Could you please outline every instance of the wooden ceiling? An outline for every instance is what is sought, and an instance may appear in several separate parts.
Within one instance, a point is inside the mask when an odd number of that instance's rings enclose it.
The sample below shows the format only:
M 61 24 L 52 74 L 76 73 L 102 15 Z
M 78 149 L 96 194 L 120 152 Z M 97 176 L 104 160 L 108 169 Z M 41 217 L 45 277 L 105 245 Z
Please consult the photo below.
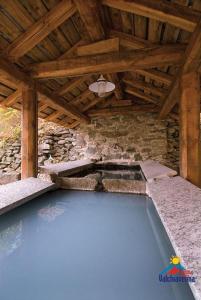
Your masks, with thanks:
M 91 117 L 99 115 L 107 116 L 113 114 L 126 113 L 130 111 L 150 111 L 158 112 L 160 117 L 165 117 L 169 114 L 178 119 L 179 79 L 181 72 L 188 70 L 201 71 L 201 0 L 104 0 L 100 1 L 90 0 L 0 0 L 0 104 L 5 107 L 12 107 L 20 110 L 21 104 L 21 90 L 23 85 L 30 85 L 35 80 L 39 98 L 39 117 L 59 124 L 69 128 L 77 127 L 81 122 L 89 122 Z M 99 98 L 88 89 L 89 84 L 96 80 L 100 74 L 104 74 L 108 79 L 116 84 L 115 92 L 104 98 Z

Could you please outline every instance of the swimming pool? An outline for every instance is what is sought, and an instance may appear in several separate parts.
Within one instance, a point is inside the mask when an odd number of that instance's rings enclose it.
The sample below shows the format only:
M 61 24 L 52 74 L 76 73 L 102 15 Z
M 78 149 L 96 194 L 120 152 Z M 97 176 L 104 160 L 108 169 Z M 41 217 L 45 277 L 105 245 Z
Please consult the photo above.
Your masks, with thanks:
M 175 254 L 151 200 L 145 196 L 137 196 L 137 195 L 57 190 L 46 194 L 0 217 L 0 299 L 7 300 L 86 300 L 114 300 L 174 300 L 189 300 L 194 299 L 188 285 L 183 283 L 165 284 L 158 281 L 159 274 L 169 263 L 170 256 Z

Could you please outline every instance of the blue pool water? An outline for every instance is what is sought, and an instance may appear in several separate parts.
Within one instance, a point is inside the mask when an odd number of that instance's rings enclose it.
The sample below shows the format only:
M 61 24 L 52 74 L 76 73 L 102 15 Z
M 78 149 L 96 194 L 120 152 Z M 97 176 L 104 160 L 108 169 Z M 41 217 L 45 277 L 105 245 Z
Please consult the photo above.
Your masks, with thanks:
M 161 223 L 151 200 L 144 196 L 122 194 L 69 191 L 58 190 L 42 196 L 25 205 L 14 210 L 0 217 L 0 300 L 153 300 L 189 300 L 194 299 L 188 285 L 181 283 L 160 283 L 157 276 L 169 263 L 169 259 L 174 252 Z

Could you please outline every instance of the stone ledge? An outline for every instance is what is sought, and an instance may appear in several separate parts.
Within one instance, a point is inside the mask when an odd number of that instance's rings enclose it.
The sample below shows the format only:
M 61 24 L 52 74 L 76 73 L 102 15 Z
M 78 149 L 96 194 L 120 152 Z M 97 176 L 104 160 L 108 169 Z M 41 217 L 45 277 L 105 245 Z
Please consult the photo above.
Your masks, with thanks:
M 95 163 L 91 160 L 85 159 L 87 160 L 80 160 L 63 163 L 52 164 L 45 166 L 41 166 L 40 169 L 43 173 L 60 176 L 66 176 L 71 175 L 80 171 L 84 170 L 88 168 L 94 164 Z
M 200 189 L 184 179 L 178 176 L 171 178 L 159 179 L 154 182 L 147 183 L 147 193 L 152 199 L 173 246 L 177 255 L 181 257 L 182 263 L 185 267 L 193 272 L 197 279 L 195 284 L 190 284 L 191 288 L 196 300 L 201 300 L 201 189 Z
M 139 162 L 141 168 L 147 181 L 150 182 L 154 181 L 155 179 L 168 177 L 172 177 L 177 175 L 177 173 L 176 171 L 165 166 L 157 162 L 150 160 L 145 161 Z
M 57 179 L 57 183 L 61 189 L 79 190 L 94 191 L 95 191 L 96 187 L 98 183 L 98 181 L 94 178 L 73 178 L 61 177 Z
M 30 178 L 26 179 L 0 186 L 0 215 L 31 200 L 46 192 L 51 190 L 56 189 L 56 185 L 53 183 L 48 182 L 40 180 L 41 179 L 34 178 Z
M 146 194 L 146 182 L 142 181 L 133 180 L 117 179 L 103 179 L 102 182 L 104 189 L 109 192 L 129 193 L 140 194 Z

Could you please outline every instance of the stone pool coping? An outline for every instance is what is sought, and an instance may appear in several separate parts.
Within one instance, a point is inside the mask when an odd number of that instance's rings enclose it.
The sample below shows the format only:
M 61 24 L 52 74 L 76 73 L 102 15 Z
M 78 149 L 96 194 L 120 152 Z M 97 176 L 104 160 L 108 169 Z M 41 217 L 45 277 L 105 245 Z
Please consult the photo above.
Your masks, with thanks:
M 30 177 L 30 178 L 11 183 L 4 185 L 0 185 L 0 215 L 9 211 L 45 193 L 51 190 L 56 189 L 56 184 L 49 182 L 44 181 L 37 178 Z
M 63 176 L 67 176 L 78 172 L 84 170 L 88 168 L 94 164 L 94 161 L 87 159 L 83 159 L 85 160 L 80 160 L 68 162 L 61 163 L 51 164 L 45 166 L 41 166 L 40 169 L 43 173 L 52 175 Z
M 148 161 L 143 161 L 139 162 L 139 164 L 142 170 L 147 181 L 147 182 L 151 182 L 155 180 L 155 179 L 162 178 L 172 177 L 177 175 L 177 173 L 176 171 L 161 164 L 155 161 L 151 160 L 146 160 Z
M 193 293 L 196 300 L 201 300 L 201 189 L 200 189 L 178 175 L 177 177 L 159 179 L 153 182 L 147 182 L 147 193 L 152 199 L 168 235 L 176 253 L 181 258 L 182 262 L 186 269 L 193 271 L 193 275 L 197 277 L 196 283 L 190 284 Z

